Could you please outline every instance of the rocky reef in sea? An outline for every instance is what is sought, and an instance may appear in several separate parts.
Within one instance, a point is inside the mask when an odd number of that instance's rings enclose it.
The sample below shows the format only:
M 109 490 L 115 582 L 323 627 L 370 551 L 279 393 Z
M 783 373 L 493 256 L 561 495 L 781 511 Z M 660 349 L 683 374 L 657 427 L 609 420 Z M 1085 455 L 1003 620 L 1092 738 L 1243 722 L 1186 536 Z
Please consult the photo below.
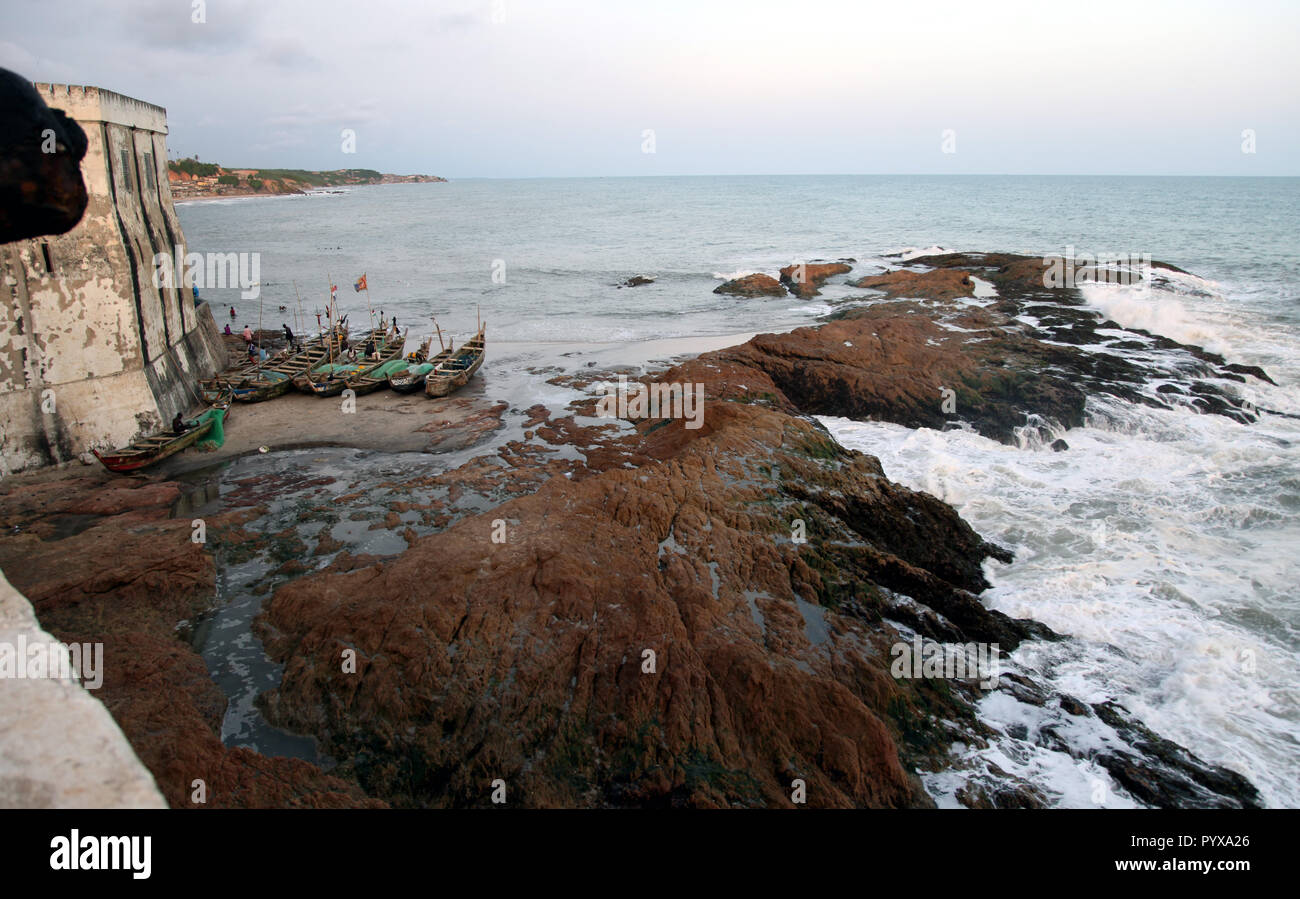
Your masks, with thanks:
M 1031 620 L 1012 619 L 983 605 L 985 560 L 1015 561 L 940 500 L 889 481 L 876 458 L 839 447 L 813 415 L 885 420 L 911 427 L 965 428 L 1041 451 L 1082 423 L 1090 394 L 1253 420 L 1231 385 L 1266 373 L 1105 319 L 1072 288 L 1045 288 L 1042 259 L 1002 254 L 953 254 L 912 260 L 896 271 L 857 279 L 864 293 L 818 326 L 765 335 L 642 377 L 644 383 L 703 385 L 701 427 L 681 417 L 599 418 L 601 372 L 556 375 L 552 382 L 579 390 L 567 410 L 533 407 L 519 436 L 439 473 L 285 473 L 227 483 L 203 545 L 192 544 L 189 516 L 174 513 L 188 485 L 164 480 L 35 479 L 0 496 L 0 564 L 32 602 L 44 627 L 62 639 L 106 642 L 104 699 L 173 806 L 189 806 L 192 780 L 205 778 L 211 806 L 483 806 L 500 780 L 511 806 L 789 807 L 800 787 L 810 807 L 913 807 L 934 805 L 926 777 L 956 775 L 956 799 L 971 807 L 1035 807 L 1056 800 L 1008 771 L 965 765 L 958 750 L 997 738 L 977 706 L 995 692 L 1040 709 L 1052 724 L 1020 737 L 1092 764 L 1141 805 L 1190 807 L 1252 807 L 1259 796 L 1248 780 L 1158 736 L 1117 702 L 1084 702 L 1011 669 L 991 683 L 978 677 L 897 677 L 891 666 L 899 644 L 996 645 L 1005 655 L 1025 642 L 1070 640 Z M 257 702 L 270 724 L 316 738 L 327 763 L 272 757 L 221 743 L 225 701 L 191 642 L 191 624 L 211 609 L 222 569 L 258 560 L 254 588 L 266 596 L 253 630 L 283 675 Z M 367 556 L 340 546 L 329 529 L 283 525 L 284 496 L 299 497 L 295 521 L 357 522 L 400 535 L 400 547 Z M 841 263 L 781 278 L 804 296 L 852 267 Z

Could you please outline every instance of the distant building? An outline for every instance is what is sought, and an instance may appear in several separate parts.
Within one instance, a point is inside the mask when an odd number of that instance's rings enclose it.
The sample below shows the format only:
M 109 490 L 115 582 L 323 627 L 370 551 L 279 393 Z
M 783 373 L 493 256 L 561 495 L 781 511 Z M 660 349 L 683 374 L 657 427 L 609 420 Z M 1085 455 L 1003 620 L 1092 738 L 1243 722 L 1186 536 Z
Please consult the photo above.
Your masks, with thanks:
M 174 415 L 196 405 L 195 382 L 224 367 L 225 353 L 212 315 L 185 287 L 154 287 L 154 254 L 184 252 L 185 240 L 173 205 L 167 163 L 165 109 L 96 87 L 39 84 L 35 86 L 49 107 L 60 108 L 82 125 L 90 144 L 81 167 L 90 201 L 82 221 L 66 234 L 0 245 L 0 474 L 76 458 L 93 446 L 118 446 L 165 426 Z

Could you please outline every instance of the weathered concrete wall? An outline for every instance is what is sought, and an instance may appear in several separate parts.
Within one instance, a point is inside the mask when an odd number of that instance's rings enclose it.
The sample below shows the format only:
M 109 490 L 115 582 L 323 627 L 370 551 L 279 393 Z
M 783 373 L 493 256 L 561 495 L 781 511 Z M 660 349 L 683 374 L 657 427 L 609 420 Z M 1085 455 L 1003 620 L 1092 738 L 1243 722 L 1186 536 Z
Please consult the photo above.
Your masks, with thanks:
M 162 108 L 94 87 L 37 84 L 37 88 L 49 106 L 62 109 L 82 125 L 90 143 L 81 167 L 90 199 L 84 218 L 70 233 L 0 246 L 0 474 L 73 458 L 94 446 L 116 447 L 163 426 L 175 413 L 195 406 L 194 382 L 218 371 L 226 357 L 207 305 L 196 306 L 183 287 L 155 287 L 153 259 L 156 253 L 186 252 L 184 238 L 172 201 L 166 166 L 166 113 Z
M 80 684 L 73 679 L 0 677 L 0 745 L 0 808 L 163 808 L 167 806 L 153 779 L 106 708 Z M 9 647 L 51 645 L 56 641 L 38 625 L 30 603 L 0 575 L 0 643 Z

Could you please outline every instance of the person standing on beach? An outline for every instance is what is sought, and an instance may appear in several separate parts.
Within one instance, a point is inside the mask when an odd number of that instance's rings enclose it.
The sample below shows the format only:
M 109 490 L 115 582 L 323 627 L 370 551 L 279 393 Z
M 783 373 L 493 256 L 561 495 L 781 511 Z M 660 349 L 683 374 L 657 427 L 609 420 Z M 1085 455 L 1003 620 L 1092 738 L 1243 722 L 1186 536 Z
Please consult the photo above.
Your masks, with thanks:
M 242 335 L 247 344 L 252 344 L 254 335 L 250 327 L 246 324 L 243 330 Z
M 288 346 L 291 350 L 294 346 L 294 335 L 287 323 L 283 323 L 282 326 Z

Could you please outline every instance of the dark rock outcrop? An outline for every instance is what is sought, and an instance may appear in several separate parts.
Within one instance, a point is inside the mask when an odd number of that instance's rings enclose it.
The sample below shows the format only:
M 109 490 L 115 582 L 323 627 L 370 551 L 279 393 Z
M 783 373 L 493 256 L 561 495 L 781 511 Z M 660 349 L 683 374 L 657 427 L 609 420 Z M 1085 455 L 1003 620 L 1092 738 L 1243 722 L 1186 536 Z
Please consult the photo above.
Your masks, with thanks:
M 286 664 L 282 686 L 265 697 L 271 721 L 320 736 L 332 755 L 357 759 L 358 778 L 367 791 L 397 804 L 487 805 L 487 784 L 501 777 L 521 805 L 788 805 L 794 778 L 807 782 L 810 804 L 825 806 L 904 806 L 929 804 L 911 772 L 934 724 L 918 707 L 944 707 L 943 718 L 972 716 L 926 689 L 890 678 L 884 659 L 897 635 L 882 619 L 919 610 L 905 595 L 938 610 L 918 626 L 952 638 L 1002 640 L 1005 647 L 1046 630 L 985 610 L 970 592 L 984 588 L 981 559 L 1006 553 L 987 544 L 943 503 L 888 482 L 874 459 L 841 449 L 817 425 L 753 404 L 718 402 L 697 432 L 677 420 L 646 422 L 615 451 L 548 480 L 536 491 L 422 539 L 391 563 L 305 577 L 279 589 L 266 609 L 262 635 L 271 655 Z M 357 652 L 357 673 L 344 674 L 338 661 L 347 648 Z M 510 522 L 508 541 L 492 543 L 492 521 Z M 639 461 L 633 470 L 621 464 L 629 452 Z
M 249 750 L 225 748 L 220 737 L 226 699 L 185 637 L 184 622 L 192 622 L 210 608 L 214 593 L 215 567 L 206 546 L 192 542 L 191 520 L 169 517 L 180 490 L 175 483 L 117 479 L 98 473 L 85 477 L 43 478 L 0 491 L 0 565 L 12 583 L 28 597 L 43 627 L 63 642 L 103 642 L 103 686 L 94 692 L 112 714 L 172 807 L 344 807 L 379 804 L 352 785 L 301 760 L 265 757 Z M 204 781 L 205 803 L 192 802 L 195 779 Z M 207 522 L 217 532 L 219 521 Z
M 974 283 L 968 273 L 947 269 L 937 269 L 919 272 L 900 269 L 877 275 L 864 277 L 852 283 L 855 287 L 881 290 L 891 297 L 921 297 L 944 300 L 973 295 Z
M 768 275 L 760 273 L 756 273 L 727 281 L 714 289 L 714 293 L 740 296 L 752 298 L 761 296 L 774 297 L 782 297 L 788 295 L 785 287 L 776 279 Z
M 1043 259 L 1005 254 L 952 254 L 913 261 L 912 265 L 935 265 L 934 270 L 896 272 L 864 279 L 887 291 L 917 297 L 917 301 L 876 302 L 839 311 L 825 325 L 757 336 L 746 344 L 699 357 L 700 375 L 711 366 L 730 366 L 737 384 L 771 383 L 768 401 L 789 411 L 891 421 L 911 427 L 946 428 L 965 422 L 984 435 L 1007 443 L 1036 436 L 1046 444 L 1060 438 L 1056 431 L 1081 425 L 1088 395 L 1106 395 L 1156 408 L 1179 404 L 1249 423 L 1258 414 L 1222 383 L 1250 376 L 1268 379 L 1264 371 L 1226 363 L 1222 356 L 1140 330 L 1122 328 L 1085 305 L 1076 288 L 1045 288 Z M 991 281 L 999 294 L 982 306 L 962 300 L 972 294 L 971 274 Z M 735 367 L 762 372 L 763 380 Z
M 844 263 L 798 263 L 780 269 L 780 281 L 789 287 L 790 291 L 798 297 L 806 299 L 818 295 L 821 287 L 828 278 L 834 275 L 848 273 L 852 267 Z

